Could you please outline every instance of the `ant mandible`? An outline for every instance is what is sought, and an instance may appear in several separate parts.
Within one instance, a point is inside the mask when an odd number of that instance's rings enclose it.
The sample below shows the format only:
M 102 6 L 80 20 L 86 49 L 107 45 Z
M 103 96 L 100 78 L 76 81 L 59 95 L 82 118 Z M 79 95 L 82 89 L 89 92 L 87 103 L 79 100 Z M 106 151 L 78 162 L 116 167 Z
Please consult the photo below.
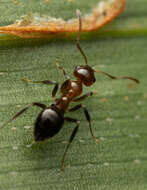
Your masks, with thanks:
M 89 92 L 81 96 L 82 92 L 82 87 L 83 85 L 87 86 L 91 86 L 96 80 L 94 75 L 94 71 L 95 72 L 101 73 L 113 79 L 129 79 L 139 83 L 139 82 L 136 78 L 124 76 L 125 77 L 116 77 L 109 74 L 105 72 L 99 70 L 95 70 L 87 64 L 87 58 L 79 44 L 80 35 L 82 27 L 82 22 L 81 15 L 79 10 L 77 10 L 77 14 L 79 21 L 79 30 L 76 41 L 76 45 L 78 49 L 83 56 L 85 61 L 85 65 L 76 66 L 73 72 L 76 79 L 72 81 L 64 69 L 63 69 L 56 60 L 56 64 L 58 69 L 62 70 L 63 74 L 66 79 L 61 86 L 60 90 L 61 96 L 53 101 L 55 102 L 49 106 L 38 102 L 34 102 L 26 106 L 11 118 L 11 120 L 7 121 L 2 127 L 7 123 L 15 119 L 22 114 L 32 106 L 39 106 L 43 110 L 39 113 L 35 122 L 34 131 L 34 138 L 36 142 L 43 141 L 48 138 L 52 137 L 59 132 L 63 125 L 64 121 L 72 122 L 76 124 L 75 128 L 72 132 L 67 145 L 65 151 L 63 155 L 61 169 L 64 170 L 64 165 L 65 157 L 70 146 L 79 128 L 80 120 L 69 117 L 64 117 L 65 111 L 73 112 L 81 108 L 85 115 L 87 121 L 89 125 L 90 133 L 95 140 L 96 138 L 93 133 L 91 126 L 91 119 L 89 114 L 86 108 L 83 104 L 78 104 L 72 108 L 68 109 L 70 102 L 79 102 L 83 100 L 89 96 L 93 96 L 94 92 Z M 25 78 L 23 80 L 27 82 L 38 83 L 49 85 L 54 85 L 52 92 L 52 97 L 54 98 L 58 90 L 58 86 L 59 86 L 57 82 L 52 80 L 36 81 L 32 81 Z

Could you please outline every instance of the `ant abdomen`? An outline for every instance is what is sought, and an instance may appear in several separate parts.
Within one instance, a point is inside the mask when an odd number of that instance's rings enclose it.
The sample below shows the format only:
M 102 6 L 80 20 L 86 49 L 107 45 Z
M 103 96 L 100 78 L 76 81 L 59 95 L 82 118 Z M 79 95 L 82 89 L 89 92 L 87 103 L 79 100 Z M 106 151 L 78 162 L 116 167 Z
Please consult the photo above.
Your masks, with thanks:
M 87 65 L 83 65 L 85 66 L 77 66 L 74 70 L 74 75 L 79 81 L 80 79 L 82 83 L 86 86 L 90 86 L 95 82 L 95 78 L 93 69 L 89 66 Z
M 34 130 L 34 137 L 35 141 L 42 141 L 51 137 L 52 137 L 59 132 L 63 125 L 64 121 L 63 117 L 60 112 L 59 113 L 55 107 L 48 107 L 39 113 L 38 117 L 36 118 Z

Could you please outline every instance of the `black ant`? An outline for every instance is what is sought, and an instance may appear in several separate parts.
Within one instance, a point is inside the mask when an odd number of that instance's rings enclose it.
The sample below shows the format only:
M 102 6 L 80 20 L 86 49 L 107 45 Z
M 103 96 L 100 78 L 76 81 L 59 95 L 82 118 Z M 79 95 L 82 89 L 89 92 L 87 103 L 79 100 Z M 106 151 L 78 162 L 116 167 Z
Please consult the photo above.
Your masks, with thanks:
M 90 132 L 93 138 L 96 139 L 96 138 L 93 134 L 91 126 L 91 119 L 89 114 L 86 108 L 83 104 L 78 104 L 72 108 L 68 109 L 70 102 L 79 102 L 83 100 L 89 96 L 93 96 L 94 92 L 89 92 L 81 96 L 80 96 L 82 93 L 82 89 L 83 85 L 87 86 L 91 86 L 96 80 L 94 75 L 95 71 L 103 74 L 113 79 L 129 79 L 134 81 L 138 84 L 140 82 L 136 79 L 132 77 L 116 77 L 104 72 L 95 70 L 87 64 L 87 58 L 80 46 L 79 43 L 80 35 L 82 27 L 82 22 L 81 15 L 79 10 L 77 10 L 77 14 L 79 21 L 79 30 L 76 41 L 76 45 L 80 52 L 83 56 L 85 61 L 85 65 L 76 66 L 73 72 L 74 75 L 76 79 L 74 80 L 70 80 L 70 78 L 64 69 L 59 65 L 58 61 L 56 61 L 57 68 L 63 71 L 63 73 L 66 79 L 63 83 L 60 89 L 61 96 L 59 98 L 55 99 L 54 103 L 49 106 L 49 107 L 44 104 L 37 102 L 32 102 L 34 103 L 28 105 L 21 110 L 15 115 L 13 117 L 10 121 L 14 120 L 19 116 L 22 114 L 31 107 L 33 106 L 37 106 L 41 108 L 42 108 L 42 110 L 37 117 L 36 122 L 35 120 L 34 134 L 34 138 L 36 142 L 40 141 L 44 141 L 44 140 L 49 138 L 52 137 L 59 132 L 63 125 L 64 121 L 68 121 L 77 124 L 72 132 L 65 150 L 62 160 L 62 169 L 64 169 L 64 165 L 65 157 L 69 147 L 73 140 L 78 130 L 80 122 L 78 119 L 76 119 L 69 117 L 64 117 L 65 112 L 68 110 L 69 112 L 73 112 L 81 108 L 84 112 L 87 121 L 89 125 Z M 23 80 L 27 82 L 38 83 L 49 85 L 54 85 L 54 87 L 52 91 L 52 97 L 55 97 L 56 94 L 58 89 L 58 84 L 57 82 L 52 80 L 36 81 L 32 81 L 25 78 Z

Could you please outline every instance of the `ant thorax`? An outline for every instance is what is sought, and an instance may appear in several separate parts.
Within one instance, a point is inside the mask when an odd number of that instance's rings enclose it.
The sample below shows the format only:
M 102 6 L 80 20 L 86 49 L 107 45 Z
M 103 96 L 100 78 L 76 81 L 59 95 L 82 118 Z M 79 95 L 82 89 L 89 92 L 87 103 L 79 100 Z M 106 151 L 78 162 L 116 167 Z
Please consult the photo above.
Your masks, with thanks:
M 87 65 L 81 66 L 76 66 L 76 68 L 75 68 L 73 73 L 75 77 L 79 80 L 81 80 L 82 83 L 87 86 L 91 86 L 95 81 L 94 71 L 91 67 L 86 64 Z
M 62 85 L 60 91 L 62 96 L 65 96 L 69 99 L 71 99 L 75 97 L 75 96 L 79 96 L 82 92 L 82 85 L 81 80 L 66 80 Z
M 70 99 L 65 96 L 63 96 L 59 97 L 59 98 L 55 100 L 55 105 L 63 114 L 68 107 L 70 102 Z

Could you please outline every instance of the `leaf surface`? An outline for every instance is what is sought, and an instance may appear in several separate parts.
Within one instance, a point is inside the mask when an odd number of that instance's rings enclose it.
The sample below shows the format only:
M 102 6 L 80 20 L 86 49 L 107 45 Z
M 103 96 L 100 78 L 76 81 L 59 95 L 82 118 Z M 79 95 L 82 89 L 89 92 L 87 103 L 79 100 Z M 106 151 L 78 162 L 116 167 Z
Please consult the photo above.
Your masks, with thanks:
M 75 189 L 96 190 L 147 190 L 147 131 L 146 127 L 147 123 L 147 89 L 146 85 L 147 79 L 146 75 L 147 67 L 147 31 L 146 0 L 128 0 L 126 8 L 124 13 L 111 23 L 98 31 L 82 34 L 80 44 L 87 56 L 89 65 L 117 76 L 131 76 L 140 79 L 140 85 L 124 80 L 114 81 L 100 74 L 96 74 L 96 83 L 90 88 L 84 88 L 84 92 L 95 90 L 99 93 L 83 101 L 91 116 L 92 120 L 92 126 L 95 136 L 101 140 L 97 144 L 91 137 L 87 122 L 81 110 L 73 113 L 68 113 L 65 115 L 80 119 L 80 129 L 70 149 L 66 158 L 65 165 L 71 168 L 65 168 L 65 172 L 60 172 L 61 160 L 66 144 L 73 129 L 74 125 L 70 123 L 65 123 L 61 132 L 53 138 L 43 143 L 30 145 L 33 141 L 33 124 L 37 115 L 41 109 L 32 107 L 24 114 L 0 130 L 0 189 L 5 190 L 46 190 L 50 189 L 63 190 Z M 75 33 L 67 39 L 36 39 L 23 39 L 7 36 L 0 36 L 0 120 L 0 125 L 11 118 L 15 113 L 26 105 L 36 101 L 50 105 L 53 101 L 51 97 L 52 86 L 41 85 L 37 84 L 26 84 L 22 80 L 25 76 L 31 80 L 55 80 L 62 84 L 64 77 L 61 71 L 56 68 L 56 60 L 58 57 L 59 62 L 73 79 L 72 71 L 75 66 L 79 64 L 84 64 L 84 60 L 77 49 L 75 43 Z M 41 14 L 50 15 L 67 19 L 75 17 L 75 11 L 78 7 L 83 14 L 89 11 L 98 1 L 94 0 L 66 1 L 68 0 L 52 1 L 35 0 L 29 1 L 12 1 L 8 0 L 0 4 L 0 26 L 12 23 L 21 16 L 31 12 L 36 12 Z

